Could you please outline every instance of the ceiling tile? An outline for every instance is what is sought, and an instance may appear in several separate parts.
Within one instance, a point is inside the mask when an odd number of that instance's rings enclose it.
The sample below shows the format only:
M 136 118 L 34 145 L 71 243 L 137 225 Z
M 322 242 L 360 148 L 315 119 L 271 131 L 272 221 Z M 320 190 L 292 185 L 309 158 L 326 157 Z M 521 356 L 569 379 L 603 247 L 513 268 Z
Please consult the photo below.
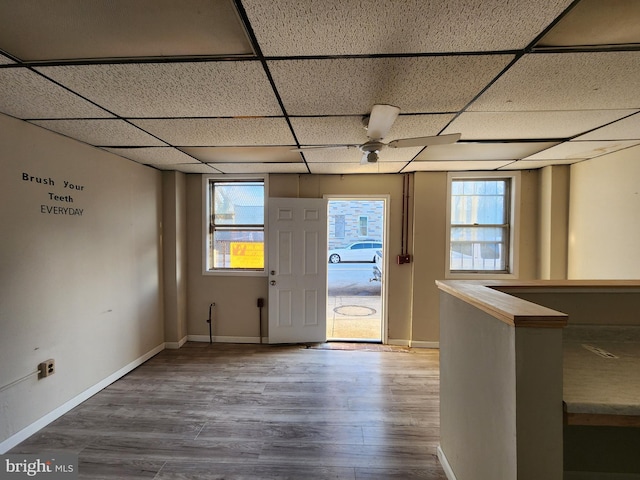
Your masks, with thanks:
M 203 162 L 208 163 L 258 163 L 262 164 L 269 163 L 298 163 L 302 162 L 300 153 L 291 150 L 292 147 L 276 147 L 261 146 L 257 147 L 182 147 L 181 150 Z
M 148 119 L 132 120 L 132 122 L 148 132 L 175 146 L 242 146 L 265 145 L 296 145 L 284 118 L 235 118 L 209 119 L 197 118 L 195 119 Z
M 626 118 L 576 138 L 575 140 L 636 140 L 640 139 L 640 115 L 636 114 Z
M 335 149 L 305 150 L 303 153 L 308 163 L 359 163 L 363 155 L 357 148 L 339 148 Z M 421 147 L 412 147 L 408 148 L 400 148 L 394 149 L 390 148 L 386 148 L 381 151 L 379 155 L 379 163 L 390 162 L 409 162 L 421 149 Z
M 161 170 L 172 170 L 181 172 L 185 173 L 204 174 L 217 174 L 221 173 L 221 172 L 208 165 L 200 163 L 195 164 L 191 163 L 185 164 L 161 165 L 163 164 L 153 165 L 153 166 Z
M 558 142 L 530 142 L 498 143 L 471 143 L 457 142 L 459 143 L 448 145 L 436 145 L 428 147 L 416 157 L 415 161 L 440 161 L 463 160 L 513 160 L 523 158 L 555 145 Z
M 264 55 L 331 55 L 387 53 L 496 51 L 523 48 L 570 4 L 572 0 L 509 0 L 446 0 L 363 0 L 355 1 L 333 0 L 280 0 L 275 9 L 273 3 L 260 0 L 243 0 L 243 4 Z M 326 41 L 329 37 L 340 41 Z
M 568 165 L 578 163 L 584 161 L 583 159 L 557 159 L 555 160 L 521 160 L 511 163 L 500 168 L 499 170 L 533 170 L 543 168 L 548 166 L 561 165 Z
M 69 0 L 54 2 L 42 2 L 38 0 L 21 0 L 16 2 L 0 2 L 0 45 L 3 50 L 23 60 L 44 60 L 183 56 L 245 54 L 252 53 L 251 45 L 231 0 L 140 0 L 110 0 L 106 2 L 88 2 L 84 0 Z
M 368 113 L 374 104 L 382 103 L 398 106 L 403 113 L 422 113 L 453 112 L 463 107 L 514 58 L 510 55 L 463 55 L 457 56 L 333 59 L 287 60 L 267 62 L 288 114 L 293 115 L 363 115 Z
M 501 161 L 431 161 L 411 162 L 402 172 L 431 171 L 481 171 L 494 170 L 509 164 L 513 162 L 509 160 L 507 161 L 503 160 Z
M 0 65 L 14 64 L 15 62 L 7 57 L 1 54 L 0 55 Z
M 0 72 L 0 111 L 21 119 L 34 118 L 70 118 L 87 117 L 100 118 L 113 117 L 110 114 L 59 86 L 52 83 L 36 73 L 24 68 L 2 68 Z
M 308 173 L 308 169 L 304 163 L 216 163 L 211 165 L 223 173 L 228 174 L 273 173 Z
M 347 174 L 361 174 L 390 173 L 399 173 L 402 168 L 406 164 L 403 162 L 379 162 L 363 165 L 358 162 L 348 162 L 344 163 L 318 163 L 308 164 L 312 174 L 334 174 L 338 175 Z
M 606 45 L 640 44 L 640 3 L 636 0 L 611 0 L 605 4 L 600 0 L 582 0 L 565 16 L 538 42 L 537 47 L 560 47 Z
M 130 148 L 118 148 L 108 147 L 103 150 L 105 150 L 115 154 L 143 164 L 151 164 L 155 166 L 162 165 L 171 165 L 183 163 L 192 163 L 196 164 L 201 163 L 177 149 L 170 147 L 152 147 Z
M 39 71 L 112 112 L 125 117 L 211 117 L 280 115 L 282 113 L 272 88 L 259 61 L 244 61 L 238 62 L 218 61 L 217 62 L 153 63 L 38 67 Z
M 640 105 L 640 51 L 623 51 L 619 52 L 593 52 L 541 54 L 530 54 L 522 57 L 484 93 L 469 108 L 473 111 L 516 111 L 622 109 Z
M 151 136 L 132 125 L 122 120 L 112 119 L 106 120 L 37 120 L 30 122 L 44 128 L 96 146 L 164 146 L 163 142 Z
M 361 144 L 367 141 L 366 130 L 363 125 L 362 116 L 341 116 L 337 117 L 294 117 L 290 119 L 300 145 L 318 145 Z M 447 124 L 453 118 L 453 114 L 432 114 L 430 115 L 402 115 L 397 118 L 384 141 L 388 143 L 393 140 L 401 138 L 409 138 L 433 135 L 437 135 Z
M 578 141 L 566 142 L 533 155 L 526 158 L 526 160 L 560 160 L 583 159 L 593 158 L 599 156 L 636 145 L 640 143 L 640 141 Z
M 569 138 L 579 134 L 633 113 L 636 110 L 596 110 L 592 111 L 541 111 L 519 112 L 464 112 L 445 129 L 444 133 L 450 133 L 461 132 L 463 140 L 534 139 Z

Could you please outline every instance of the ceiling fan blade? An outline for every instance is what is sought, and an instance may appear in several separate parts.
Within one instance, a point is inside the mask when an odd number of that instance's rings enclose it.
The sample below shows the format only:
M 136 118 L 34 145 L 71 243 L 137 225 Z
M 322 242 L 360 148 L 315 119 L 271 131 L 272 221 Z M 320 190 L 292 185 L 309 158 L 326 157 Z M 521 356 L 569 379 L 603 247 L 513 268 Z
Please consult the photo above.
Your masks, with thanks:
M 372 140 L 381 140 L 388 134 L 400 111 L 399 108 L 391 105 L 375 104 L 372 109 L 369 117 L 367 129 L 367 137 Z
M 422 137 L 394 140 L 387 145 L 392 148 L 414 147 L 421 146 L 428 146 L 455 143 L 460 139 L 461 135 L 459 132 L 454 134 Z
M 298 152 L 302 152 L 316 150 L 344 149 L 357 148 L 357 145 L 321 145 L 317 146 L 302 146 L 298 148 L 293 148 L 289 150 L 291 151 Z

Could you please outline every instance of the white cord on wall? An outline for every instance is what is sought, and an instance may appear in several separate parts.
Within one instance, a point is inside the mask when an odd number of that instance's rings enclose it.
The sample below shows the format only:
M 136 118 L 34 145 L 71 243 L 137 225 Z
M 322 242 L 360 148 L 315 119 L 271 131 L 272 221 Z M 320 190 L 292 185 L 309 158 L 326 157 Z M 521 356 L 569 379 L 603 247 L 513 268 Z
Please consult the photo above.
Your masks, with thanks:
M 3 391 L 31 377 L 40 373 L 40 371 L 36 370 L 8 384 L 1 387 L 0 386 L 0 391 Z

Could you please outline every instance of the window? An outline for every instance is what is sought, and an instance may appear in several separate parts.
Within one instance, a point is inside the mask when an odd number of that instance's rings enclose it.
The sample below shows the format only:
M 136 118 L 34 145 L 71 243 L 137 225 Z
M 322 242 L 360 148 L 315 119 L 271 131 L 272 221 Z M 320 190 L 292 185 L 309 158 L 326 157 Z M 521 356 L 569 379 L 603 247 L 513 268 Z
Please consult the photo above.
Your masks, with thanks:
M 512 212 L 511 214 L 513 177 L 494 177 L 490 176 L 480 177 L 452 176 L 450 182 L 449 269 L 450 273 L 511 273 Z
M 215 178 L 206 178 L 207 217 L 208 229 L 206 247 L 206 272 L 265 272 L 265 179 L 244 179 L 230 180 Z
M 368 217 L 364 216 L 360 216 L 358 225 L 359 229 L 359 236 L 368 236 Z

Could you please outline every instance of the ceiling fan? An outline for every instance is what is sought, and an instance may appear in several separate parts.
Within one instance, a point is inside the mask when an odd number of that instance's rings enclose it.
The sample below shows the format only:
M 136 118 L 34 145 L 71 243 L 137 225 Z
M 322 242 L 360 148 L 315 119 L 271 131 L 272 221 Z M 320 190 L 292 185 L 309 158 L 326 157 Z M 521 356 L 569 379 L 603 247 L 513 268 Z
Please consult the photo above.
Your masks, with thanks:
M 370 114 L 363 117 L 363 123 L 367 132 L 368 141 L 361 145 L 353 144 L 332 146 L 312 146 L 293 149 L 293 151 L 302 151 L 320 149 L 353 148 L 357 148 L 363 153 L 361 164 L 373 163 L 377 162 L 379 152 L 386 147 L 395 148 L 428 146 L 455 143 L 461 138 L 461 133 L 431 136 L 401 139 L 394 140 L 386 144 L 382 140 L 389 132 L 400 112 L 400 108 L 391 105 L 381 104 L 377 104 L 373 106 Z

